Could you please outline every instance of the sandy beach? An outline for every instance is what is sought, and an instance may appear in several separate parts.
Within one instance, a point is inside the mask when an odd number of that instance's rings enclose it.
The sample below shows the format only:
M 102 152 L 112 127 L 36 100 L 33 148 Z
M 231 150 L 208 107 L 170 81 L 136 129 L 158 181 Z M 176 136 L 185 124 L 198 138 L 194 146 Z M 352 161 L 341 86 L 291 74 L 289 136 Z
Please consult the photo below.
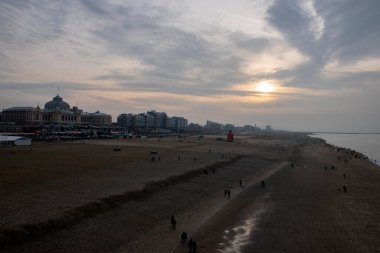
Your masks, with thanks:
M 68 143 L 33 143 L 33 151 L 17 150 L 15 154 L 6 149 L 0 150 L 1 173 L 0 178 L 0 249 L 5 252 L 188 252 L 187 247 L 179 245 L 180 235 L 184 230 L 198 244 L 196 252 L 380 252 L 379 236 L 380 206 L 380 168 L 366 160 L 352 157 L 344 150 L 337 151 L 318 139 L 310 139 L 303 134 L 283 133 L 240 137 L 233 143 L 220 142 L 214 137 L 179 139 L 175 138 L 140 140 L 93 140 Z M 170 215 L 176 216 L 177 224 L 175 232 L 170 227 Z M 157 152 L 155 162 L 151 161 L 151 151 Z M 229 199 L 224 196 L 225 189 L 232 191 Z M 239 180 L 244 180 L 245 188 L 240 187 Z M 261 188 L 261 180 L 265 180 L 265 188 Z M 345 185 L 348 192 L 342 191 Z

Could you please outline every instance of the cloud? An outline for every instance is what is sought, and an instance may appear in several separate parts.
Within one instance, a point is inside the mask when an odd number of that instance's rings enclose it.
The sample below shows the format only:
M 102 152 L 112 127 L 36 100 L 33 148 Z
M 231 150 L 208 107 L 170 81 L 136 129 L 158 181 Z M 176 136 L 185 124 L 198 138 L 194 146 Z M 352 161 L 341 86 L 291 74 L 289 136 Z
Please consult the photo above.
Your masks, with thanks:
M 181 111 L 199 121 L 207 118 L 202 113 L 208 113 L 221 121 L 228 116 L 241 123 L 246 119 L 257 118 L 263 122 L 270 121 L 269 117 L 275 118 L 272 122 L 286 121 L 285 114 L 299 120 L 306 127 L 308 122 L 314 122 L 306 115 L 311 114 L 322 121 L 324 115 L 331 120 L 338 109 L 344 111 L 342 106 L 348 98 L 353 105 L 347 106 L 352 114 L 362 113 L 374 106 L 357 105 L 356 96 L 373 99 L 380 90 L 372 88 L 379 84 L 380 4 L 377 0 L 358 1 L 354 0 L 280 0 L 266 1 L 260 0 L 176 1 L 172 0 L 154 1 L 85 0 L 60 2 L 43 0 L 14 1 L 2 0 L 0 4 L 0 102 L 4 108 L 14 101 L 35 104 L 35 100 L 49 101 L 60 85 L 63 97 L 70 101 L 88 102 L 89 111 L 103 108 L 114 115 L 123 112 L 153 109 L 168 110 L 180 115 Z M 269 81 L 277 84 L 277 91 L 266 97 L 251 90 L 251 86 L 261 81 Z
M 2 33 L 1 45 L 9 50 L 16 50 L 21 47 L 30 48 L 36 48 L 51 40 L 60 36 L 64 32 L 63 29 L 64 19 L 67 13 L 67 9 L 64 4 L 54 3 L 50 1 L 0 1 L 0 30 Z M 56 12 L 58 8 L 60 11 Z
M 375 0 L 367 0 L 361 1 L 349 0 L 341 1 L 343 0 L 334 1 L 333 5 L 330 1 L 323 0 L 325 1 L 315 1 L 315 5 L 316 9 L 325 20 L 326 24 L 325 29 L 325 39 L 329 44 L 330 54 L 340 61 L 355 61 L 362 58 L 373 57 L 374 55 L 379 56 L 378 46 L 380 41 L 380 25 L 379 21 L 380 9 L 380 2 Z
M 290 84 L 298 86 L 306 85 L 315 86 L 322 82 L 326 81 L 326 74 L 325 69 L 337 64 L 344 65 L 348 63 L 352 65 L 369 57 L 379 57 L 378 45 L 380 40 L 380 26 L 378 20 L 380 12 L 380 5 L 378 1 L 367 0 L 362 2 L 352 0 L 344 1 L 305 1 L 286 0 L 284 1 L 277 1 L 268 9 L 268 21 L 285 36 L 286 40 L 297 49 L 310 58 L 309 62 L 283 73 L 295 77 Z M 331 85 L 336 82 L 330 82 Z

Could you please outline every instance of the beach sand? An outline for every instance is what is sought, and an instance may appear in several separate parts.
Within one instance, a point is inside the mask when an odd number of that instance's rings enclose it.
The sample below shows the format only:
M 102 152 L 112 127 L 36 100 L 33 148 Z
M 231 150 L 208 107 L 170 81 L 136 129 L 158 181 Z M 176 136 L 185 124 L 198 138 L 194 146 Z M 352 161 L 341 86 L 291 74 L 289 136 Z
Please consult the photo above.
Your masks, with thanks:
M 345 164 L 343 157 L 350 157 L 343 151 L 331 151 L 329 146 L 323 145 L 317 140 L 310 140 L 299 149 L 299 153 L 295 155 L 295 167 L 287 166 L 266 180 L 266 186 L 264 190 L 257 186 L 249 188 L 235 199 L 228 208 L 216 215 L 205 224 L 203 229 L 198 230 L 195 237 L 199 246 L 198 252 L 380 252 L 380 225 L 380 168 L 367 160 L 357 159 L 351 159 Z M 343 186 L 347 186 L 347 192 L 343 192 Z
M 187 252 L 187 247 L 179 246 L 180 234 L 184 231 L 197 242 L 199 252 L 378 252 L 380 209 L 379 203 L 380 177 L 379 168 L 365 160 L 353 159 L 347 164 L 337 158 L 342 152 L 338 153 L 318 140 L 311 140 L 303 134 L 283 134 L 265 134 L 237 139 L 234 143 L 218 142 L 215 137 L 178 139 L 88 141 L 71 143 L 35 143 L 32 152 L 19 150 L 13 155 L 7 150 L 1 150 L 0 204 L 2 252 Z M 150 151 L 157 151 L 161 161 L 150 162 Z M 170 215 L 176 216 L 177 228 L 173 232 L 170 227 Z M 232 192 L 230 200 L 224 197 L 225 188 Z M 245 189 L 240 189 L 239 182 L 242 178 L 245 182 Z M 260 186 L 261 180 L 265 180 L 266 186 L 263 190 Z M 335 170 L 323 168 L 335 164 Z M 347 185 L 348 193 L 343 193 L 343 185 Z M 113 151 L 118 146 L 121 151 Z

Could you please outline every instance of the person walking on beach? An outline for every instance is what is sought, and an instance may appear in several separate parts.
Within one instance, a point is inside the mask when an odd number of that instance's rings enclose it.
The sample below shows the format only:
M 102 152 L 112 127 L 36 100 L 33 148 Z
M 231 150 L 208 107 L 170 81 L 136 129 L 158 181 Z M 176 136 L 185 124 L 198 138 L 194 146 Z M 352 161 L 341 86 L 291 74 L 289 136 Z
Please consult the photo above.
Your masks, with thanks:
M 176 221 L 173 215 L 171 217 L 171 226 L 173 231 L 175 231 L 176 227 Z
M 265 188 L 265 182 L 263 181 L 261 181 L 261 188 Z
M 242 180 L 241 179 L 239 182 L 240 186 L 241 189 L 243 184 Z
M 188 243 L 189 253 L 191 253 L 193 248 L 193 241 L 191 237 Z
M 189 253 L 196 253 L 197 248 L 197 244 L 196 241 L 195 241 L 191 239 L 190 239 L 188 243 Z
M 227 188 L 226 190 L 225 188 L 224 193 L 225 198 L 226 198 L 228 193 Z
M 230 194 L 231 194 L 230 190 L 227 191 L 228 199 L 230 199 Z
M 187 240 L 187 233 L 185 232 L 184 231 L 181 235 L 181 245 L 185 245 Z
M 197 245 L 196 241 L 193 241 L 192 246 L 192 251 L 190 252 L 195 253 L 196 253 L 197 249 Z

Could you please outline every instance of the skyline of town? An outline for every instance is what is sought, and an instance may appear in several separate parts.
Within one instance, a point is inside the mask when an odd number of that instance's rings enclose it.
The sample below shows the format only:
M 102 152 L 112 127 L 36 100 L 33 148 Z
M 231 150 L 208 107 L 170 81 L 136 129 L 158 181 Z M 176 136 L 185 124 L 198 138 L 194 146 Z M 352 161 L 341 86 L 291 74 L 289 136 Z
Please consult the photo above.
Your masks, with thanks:
M 107 112 L 96 111 L 92 113 L 85 112 L 77 106 L 70 107 L 69 103 L 68 103 L 61 98 L 59 94 L 59 87 L 57 90 L 57 94 L 52 101 L 46 102 L 45 106 L 45 110 L 54 110 L 54 104 L 49 107 L 49 103 L 51 103 L 57 99 L 64 104 L 64 108 L 57 108 L 61 110 L 62 109 L 76 113 L 76 111 L 87 115 L 96 114 L 101 115 L 101 114 L 105 115 L 109 115 L 111 118 L 110 124 L 115 123 L 119 125 L 126 125 L 126 123 L 120 123 L 122 119 L 118 120 L 123 116 L 128 116 L 137 117 L 142 115 L 146 117 L 150 113 L 166 114 L 164 116 L 174 120 L 178 119 L 186 121 L 186 126 L 189 124 L 193 124 L 202 126 L 206 126 L 210 123 L 221 125 L 228 125 L 231 127 L 243 127 L 248 126 L 253 127 L 253 124 L 257 129 L 261 128 L 254 123 L 249 124 L 249 123 L 242 125 L 237 125 L 232 122 L 217 122 L 211 119 L 206 120 L 205 124 L 195 122 L 191 122 L 187 123 L 189 120 L 179 115 L 167 116 L 167 112 L 158 112 L 153 109 L 146 111 L 146 113 L 142 112 L 133 113 L 129 112 L 122 112 L 115 118 L 111 115 L 107 114 Z M 23 109 L 34 110 L 40 108 L 40 103 L 39 100 L 36 107 L 30 106 L 14 106 L 6 108 L 3 108 L 1 114 L 8 110 L 18 110 Z M 150 128 L 154 126 L 149 125 L 149 120 L 145 119 L 146 123 Z M 63 123 L 70 123 L 74 121 L 60 121 Z M 262 128 L 268 128 L 269 124 L 262 126 Z M 142 118 L 137 121 L 142 122 Z M 140 125 L 143 123 L 137 123 Z M 169 125 L 174 123 L 168 123 Z M 182 125 L 185 123 L 179 123 Z

